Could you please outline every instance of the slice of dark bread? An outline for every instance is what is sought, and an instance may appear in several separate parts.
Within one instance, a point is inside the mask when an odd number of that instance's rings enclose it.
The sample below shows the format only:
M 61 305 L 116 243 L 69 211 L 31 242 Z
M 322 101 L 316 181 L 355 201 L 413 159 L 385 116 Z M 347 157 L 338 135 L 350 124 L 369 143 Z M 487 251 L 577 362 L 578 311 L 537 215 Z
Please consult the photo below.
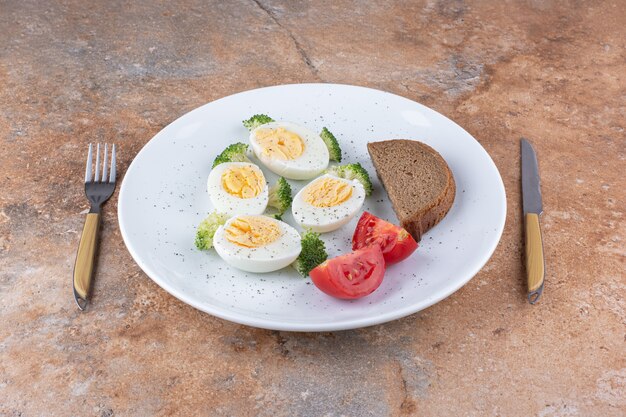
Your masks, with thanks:
M 451 171 L 442 156 L 429 146 L 417 141 L 401 139 L 367 143 L 368 150 L 378 176 L 382 183 L 390 199 L 394 210 L 403 227 L 413 236 L 416 241 L 420 240 L 423 234 L 438 223 L 447 214 L 453 203 L 456 192 L 456 185 Z

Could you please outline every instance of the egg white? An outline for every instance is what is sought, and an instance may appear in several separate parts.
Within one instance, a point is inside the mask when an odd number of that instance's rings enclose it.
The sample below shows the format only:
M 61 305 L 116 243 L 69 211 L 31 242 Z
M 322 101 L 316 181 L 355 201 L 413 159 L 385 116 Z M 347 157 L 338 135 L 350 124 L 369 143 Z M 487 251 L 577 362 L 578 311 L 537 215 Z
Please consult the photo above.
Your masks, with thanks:
M 298 192 L 294 198 L 292 204 L 292 212 L 294 220 L 301 226 L 306 229 L 311 229 L 316 232 L 321 233 L 329 232 L 338 229 L 350 221 L 359 211 L 362 207 L 365 199 L 365 190 L 362 184 L 356 180 L 349 180 L 326 174 L 314 180 Z M 352 194 L 349 199 L 342 203 L 331 207 L 317 207 L 307 203 L 304 199 L 304 193 L 308 186 L 319 179 L 327 177 L 342 181 L 352 186 Z
M 217 211 L 224 213 L 230 216 L 241 215 L 256 215 L 264 212 L 268 203 L 268 186 L 262 171 L 257 165 L 245 162 L 230 162 L 220 164 L 213 169 L 208 176 L 207 185 L 207 189 L 211 203 Z M 230 194 L 223 188 L 221 178 L 226 169 L 238 166 L 251 166 L 263 179 L 264 186 L 261 192 L 255 197 L 244 199 Z
M 319 135 L 305 127 L 289 122 L 271 122 L 260 126 L 250 132 L 250 140 L 251 146 L 257 158 L 273 172 L 279 175 L 289 179 L 299 180 L 310 179 L 320 174 L 328 167 L 329 159 L 329 154 L 328 149 Z M 304 151 L 298 158 L 291 160 L 285 160 L 275 159 L 263 153 L 263 149 L 257 141 L 256 134 L 259 129 L 276 129 L 281 127 L 298 135 L 302 138 L 304 145 Z
M 214 248 L 218 254 L 225 262 L 234 267 L 249 272 L 262 273 L 275 271 L 283 268 L 293 263 L 300 253 L 301 249 L 301 241 L 300 234 L 291 226 L 281 221 L 265 217 L 264 220 L 269 219 L 277 224 L 281 232 L 281 236 L 276 240 L 264 246 L 253 248 L 242 247 L 231 242 L 227 239 L 225 233 L 227 227 L 237 218 L 235 217 L 228 220 L 224 225 L 219 227 L 214 236 L 213 241 Z

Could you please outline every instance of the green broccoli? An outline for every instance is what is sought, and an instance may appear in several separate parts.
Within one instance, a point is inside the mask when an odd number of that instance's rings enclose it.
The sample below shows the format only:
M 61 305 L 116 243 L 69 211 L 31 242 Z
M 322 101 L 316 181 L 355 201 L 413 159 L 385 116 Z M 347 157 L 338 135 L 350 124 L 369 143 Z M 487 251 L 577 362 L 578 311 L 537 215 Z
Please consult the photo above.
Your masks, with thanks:
M 216 157 L 213 163 L 212 168 L 214 168 L 218 165 L 222 163 L 233 162 L 251 162 L 247 155 L 248 145 L 243 143 L 235 143 L 230 145 Z
M 256 128 L 261 125 L 272 122 L 275 120 L 266 115 L 262 114 L 256 114 L 249 119 L 242 122 L 244 126 L 245 127 L 250 131 L 254 130 Z
M 321 131 L 320 135 L 329 151 L 330 161 L 341 162 L 342 156 L 341 149 L 337 140 L 333 134 L 325 127 Z
M 224 224 L 228 220 L 229 216 L 215 211 L 209 214 L 199 225 L 196 233 L 195 244 L 198 249 L 205 250 L 212 248 L 213 244 L 213 238 L 219 226 Z
M 301 275 L 305 277 L 308 276 L 309 272 L 323 262 L 328 258 L 324 242 L 320 238 L 320 234 L 307 230 L 302 234 L 301 243 L 301 253 L 292 265 Z
M 282 215 L 288 208 L 292 202 L 292 191 L 290 186 L 288 182 L 282 177 L 280 177 L 275 184 L 269 189 L 269 193 L 268 206 L 274 208 L 278 210 L 278 216 L 282 216 Z M 277 219 L 281 220 L 280 218 Z
M 365 190 L 367 196 L 371 196 L 373 188 L 368 172 L 362 167 L 360 163 L 354 163 L 343 165 L 330 167 L 326 172 L 330 174 L 338 177 L 347 179 L 351 180 L 355 179 L 359 181 L 363 186 Z

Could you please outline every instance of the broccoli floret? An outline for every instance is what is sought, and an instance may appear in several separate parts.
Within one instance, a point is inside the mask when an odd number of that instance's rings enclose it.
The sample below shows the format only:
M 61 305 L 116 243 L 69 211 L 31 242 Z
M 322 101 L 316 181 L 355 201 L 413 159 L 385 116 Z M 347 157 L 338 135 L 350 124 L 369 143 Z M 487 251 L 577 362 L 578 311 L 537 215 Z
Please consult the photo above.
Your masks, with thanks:
M 269 193 L 268 206 L 274 208 L 278 210 L 278 215 L 281 216 L 288 208 L 292 202 L 292 191 L 290 186 L 288 182 L 282 177 L 277 180 L 276 184 L 269 188 Z
M 212 168 L 214 168 L 218 165 L 222 163 L 231 162 L 251 162 L 247 155 L 248 145 L 243 143 L 235 143 L 230 145 L 215 158 Z
M 324 242 L 320 238 L 320 234 L 308 230 L 302 234 L 301 243 L 301 253 L 292 265 L 301 275 L 305 277 L 308 276 L 309 272 L 323 262 L 328 258 Z
M 365 190 L 367 197 L 371 195 L 373 188 L 368 172 L 362 167 L 360 163 L 355 163 L 343 165 L 330 167 L 326 172 L 330 174 L 338 177 L 352 180 L 355 179 L 359 181 L 363 186 Z
M 282 216 L 282 214 L 278 213 L 276 213 L 271 216 L 272 217 L 277 220 L 283 221 Z
M 200 223 L 197 229 L 195 240 L 196 247 L 201 250 L 207 250 L 213 247 L 213 238 L 219 226 L 224 224 L 228 220 L 228 216 L 224 214 L 216 212 L 212 212 Z
M 256 128 L 261 125 L 272 122 L 275 120 L 266 115 L 262 114 L 256 114 L 249 119 L 242 122 L 245 127 L 250 131 L 254 130 Z
M 325 127 L 321 131 L 320 135 L 327 147 L 329 152 L 330 161 L 341 162 L 342 157 L 342 153 L 338 142 L 334 135 Z

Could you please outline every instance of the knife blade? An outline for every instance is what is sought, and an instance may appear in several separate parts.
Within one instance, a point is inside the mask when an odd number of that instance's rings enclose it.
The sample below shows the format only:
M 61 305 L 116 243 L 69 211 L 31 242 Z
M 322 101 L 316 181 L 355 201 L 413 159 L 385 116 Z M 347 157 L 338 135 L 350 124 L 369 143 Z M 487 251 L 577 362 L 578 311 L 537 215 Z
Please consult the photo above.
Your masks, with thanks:
M 530 142 L 526 138 L 521 138 L 521 168 L 522 198 L 525 228 L 525 250 L 526 272 L 528 291 L 528 299 L 531 304 L 535 304 L 539 299 L 543 291 L 545 274 L 545 262 L 539 218 L 543 211 L 538 164 L 536 154 Z

